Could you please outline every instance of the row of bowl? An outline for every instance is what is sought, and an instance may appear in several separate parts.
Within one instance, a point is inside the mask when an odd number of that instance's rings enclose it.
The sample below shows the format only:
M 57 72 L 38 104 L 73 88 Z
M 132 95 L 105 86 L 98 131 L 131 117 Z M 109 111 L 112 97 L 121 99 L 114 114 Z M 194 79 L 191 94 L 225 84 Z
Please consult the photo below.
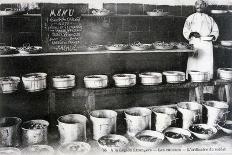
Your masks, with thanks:
M 139 74 L 140 80 L 142 85 L 160 85 L 163 81 L 163 74 L 166 78 L 166 83 L 181 83 L 186 81 L 186 75 L 184 72 L 176 71 L 166 71 L 162 73 L 156 72 L 145 72 Z M 35 92 L 44 90 L 47 86 L 46 77 L 47 79 L 47 73 L 30 73 L 22 76 L 22 80 L 24 88 L 29 92 Z M 67 89 L 75 87 L 76 84 L 75 79 L 76 79 L 75 75 L 60 75 L 58 76 L 53 76 L 52 81 L 53 87 L 57 89 Z M 84 77 L 85 87 L 94 89 L 101 88 L 106 88 L 108 85 L 108 75 L 90 75 Z M 10 93 L 14 92 L 18 89 L 18 85 L 20 82 L 20 77 L 10 76 L 8 77 L 0 77 L 0 87 L 3 93 Z M 116 87 L 130 87 L 136 85 L 136 74 L 116 74 L 112 76 Z M 211 78 L 209 72 L 193 71 L 189 71 L 188 73 L 191 77 L 192 82 L 208 82 Z M 232 68 L 218 68 L 218 78 L 226 80 L 232 80 Z

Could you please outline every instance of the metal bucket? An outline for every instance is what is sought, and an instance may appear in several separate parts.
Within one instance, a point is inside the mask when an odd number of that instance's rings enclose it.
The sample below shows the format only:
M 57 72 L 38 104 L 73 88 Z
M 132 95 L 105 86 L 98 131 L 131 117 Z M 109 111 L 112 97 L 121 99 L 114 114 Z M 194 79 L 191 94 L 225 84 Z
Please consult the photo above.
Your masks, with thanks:
M 148 130 L 151 129 L 151 115 L 152 111 L 150 109 L 141 107 L 135 107 L 128 109 L 125 111 L 124 112 L 126 117 L 127 129 L 127 134 L 131 136 L 135 136 L 138 132 L 140 132 L 144 130 Z
M 14 117 L 2 117 L 4 118 L 0 118 L 0 147 L 7 146 L 19 146 L 20 140 L 20 129 L 19 127 L 22 121 L 20 118 Z
M 87 119 L 85 116 L 78 114 L 70 114 L 62 116 L 57 119 L 58 123 L 58 128 L 60 136 L 60 143 L 62 144 L 77 141 L 85 141 L 86 139 L 86 125 Z
M 214 126 L 218 124 L 220 122 L 225 122 L 226 120 L 229 105 L 225 102 L 217 101 L 206 101 L 203 105 L 206 107 L 207 111 L 207 124 L 210 125 Z
M 162 132 L 162 131 L 176 122 L 176 120 L 177 110 L 173 109 L 174 108 L 163 107 L 157 107 L 159 108 L 154 108 L 151 110 L 155 113 L 156 117 L 155 120 L 155 125 L 156 131 Z
M 95 110 L 91 112 L 90 113 L 90 118 L 92 122 L 93 126 L 93 138 L 94 140 L 98 140 L 101 137 L 109 134 L 113 134 L 116 133 L 116 126 L 117 116 L 117 112 L 116 112 L 112 110 Z
M 24 122 L 22 125 L 22 142 L 24 146 L 32 145 L 37 144 L 47 144 L 47 129 L 49 125 L 49 123 L 47 121 L 43 120 L 29 120 L 31 121 Z
M 192 124 L 197 122 L 201 120 L 201 117 L 202 105 L 196 102 L 179 102 L 181 103 L 177 103 L 177 107 L 178 111 L 182 114 L 182 128 L 184 129 L 188 129 Z

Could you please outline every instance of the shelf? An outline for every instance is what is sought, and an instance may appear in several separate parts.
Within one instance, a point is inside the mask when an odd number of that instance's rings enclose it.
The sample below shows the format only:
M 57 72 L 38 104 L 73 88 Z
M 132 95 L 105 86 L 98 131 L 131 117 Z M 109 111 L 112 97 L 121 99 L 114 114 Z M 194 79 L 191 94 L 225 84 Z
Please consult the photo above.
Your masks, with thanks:
M 132 53 L 136 54 L 151 53 L 193 53 L 194 51 L 195 50 L 183 49 L 174 49 L 172 50 L 157 50 L 139 51 L 135 51 L 131 50 L 125 51 L 110 51 L 106 50 L 102 51 L 95 51 L 77 52 L 67 52 L 53 53 L 49 53 L 31 54 L 20 54 L 4 55 L 0 55 L 0 57 L 28 57 L 45 56 L 51 56 L 74 55 L 84 55 L 101 54 L 132 54 Z
M 142 15 L 136 15 L 124 14 L 120 14 L 106 15 L 103 16 L 99 15 L 87 14 L 83 14 L 80 16 L 85 17 L 156 17 L 160 18 L 161 16 L 162 18 L 165 17 L 163 18 L 168 17 L 174 17 L 174 15 L 160 16 L 156 16 Z
M 115 87 L 109 88 L 98 89 L 94 89 L 80 88 L 72 90 L 73 96 L 87 96 L 92 93 L 96 95 L 102 95 L 123 94 L 136 93 L 140 93 L 156 91 L 160 91 L 174 89 L 186 89 L 195 88 L 199 86 L 206 86 L 213 85 L 213 83 L 211 82 L 198 83 L 188 82 L 184 82 L 186 83 L 170 84 L 165 84 L 150 86 L 137 85 L 132 87 L 124 88 Z
M 226 49 L 232 51 L 232 46 L 225 46 L 218 44 L 219 45 L 214 45 L 215 48 L 219 48 Z

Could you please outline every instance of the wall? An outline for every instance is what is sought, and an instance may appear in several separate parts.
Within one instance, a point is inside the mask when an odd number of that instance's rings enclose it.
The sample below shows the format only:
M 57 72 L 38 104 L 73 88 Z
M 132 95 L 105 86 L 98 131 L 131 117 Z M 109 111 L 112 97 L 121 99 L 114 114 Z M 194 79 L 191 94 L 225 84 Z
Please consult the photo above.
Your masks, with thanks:
M 151 11 L 154 9 L 162 9 L 169 12 L 175 16 L 167 17 L 124 17 L 103 17 L 99 18 L 93 17 L 83 17 L 82 20 L 85 30 L 82 34 L 83 34 L 82 42 L 85 43 L 96 42 L 96 39 L 99 43 L 116 42 L 120 43 L 122 42 L 129 43 L 133 43 L 134 41 L 138 41 L 150 43 L 159 40 L 170 41 L 174 40 L 181 41 L 185 41 L 182 35 L 182 30 L 186 17 L 194 12 L 194 6 L 179 5 L 175 6 L 163 5 L 159 5 L 135 3 L 123 3 L 104 3 L 103 7 L 110 10 L 116 14 L 122 14 L 141 15 L 146 14 L 147 11 Z M 0 43 L 4 43 L 7 45 L 17 46 L 21 46 L 25 43 L 29 43 L 32 45 L 41 45 L 41 18 L 38 16 L 33 17 L 27 16 L 12 16 L 6 17 L 0 16 Z M 215 19 L 220 29 L 220 36 L 219 40 L 224 39 L 230 39 L 232 35 L 230 35 L 232 30 L 230 29 L 232 21 L 229 15 L 227 16 L 214 16 Z M 19 7 L 19 4 L 1 4 L 0 9 L 4 11 L 4 8 L 12 7 L 15 8 Z M 220 8 L 227 9 L 232 7 L 229 5 L 211 5 L 209 6 L 211 9 Z M 42 4 L 39 5 L 41 8 Z M 88 11 L 91 12 L 91 9 Z

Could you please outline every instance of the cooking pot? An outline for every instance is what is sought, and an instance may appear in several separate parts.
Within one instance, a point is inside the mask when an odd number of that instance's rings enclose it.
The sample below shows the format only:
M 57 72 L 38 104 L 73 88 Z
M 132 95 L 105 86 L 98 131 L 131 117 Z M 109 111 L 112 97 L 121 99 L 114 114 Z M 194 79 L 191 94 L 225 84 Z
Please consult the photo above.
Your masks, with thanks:
M 192 82 L 206 82 L 210 81 L 210 73 L 208 72 L 192 71 L 187 72 L 190 74 Z
M 10 77 L 0 77 L 0 88 L 3 94 L 4 93 L 10 93 L 14 92 L 18 89 L 18 85 L 20 81 L 20 78 L 18 77 L 12 76 L 8 76 Z
M 105 75 L 88 75 L 90 76 L 85 76 L 84 79 L 85 87 L 88 88 L 94 88 L 92 89 L 97 88 L 103 88 L 107 87 L 108 81 L 108 77 Z
M 75 75 L 61 75 L 59 76 L 54 76 L 52 79 L 53 83 L 53 87 L 57 89 L 67 89 L 75 87 Z
M 114 82 L 115 80 L 115 85 L 118 87 L 127 87 L 134 86 L 136 83 L 136 75 L 134 74 L 116 74 L 113 76 Z
M 167 84 L 168 83 L 180 83 L 185 82 L 185 73 L 184 72 L 176 71 L 167 71 L 163 72 L 163 75 L 167 76 L 166 77 Z
M 219 68 L 217 71 L 218 75 L 220 79 L 227 80 L 231 81 L 232 79 L 232 68 Z
M 30 74 L 23 75 L 22 78 L 23 83 L 25 90 L 27 90 L 29 92 L 34 92 L 41 91 L 45 89 L 46 89 L 46 80 L 47 74 L 45 73 L 28 73 Z
M 161 83 L 162 83 L 162 75 L 161 73 L 153 72 L 147 72 L 139 74 L 139 76 L 141 79 L 141 83 L 144 85 L 157 85 Z

